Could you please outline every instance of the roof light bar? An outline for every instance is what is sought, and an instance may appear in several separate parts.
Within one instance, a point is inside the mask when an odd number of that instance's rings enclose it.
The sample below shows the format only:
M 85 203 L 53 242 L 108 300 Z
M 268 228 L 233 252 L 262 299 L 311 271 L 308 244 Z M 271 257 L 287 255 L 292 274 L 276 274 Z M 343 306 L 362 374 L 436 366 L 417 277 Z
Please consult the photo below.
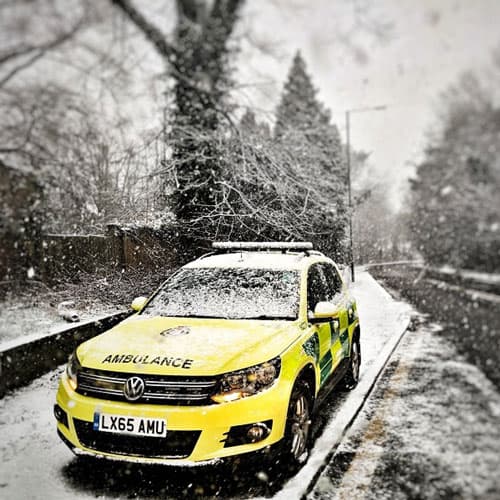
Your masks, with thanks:
M 225 251 L 234 250 L 250 250 L 254 251 L 265 250 L 274 250 L 283 251 L 287 250 L 304 251 L 309 251 L 313 249 L 313 244 L 310 242 L 212 242 L 212 248 L 216 250 L 227 250 Z

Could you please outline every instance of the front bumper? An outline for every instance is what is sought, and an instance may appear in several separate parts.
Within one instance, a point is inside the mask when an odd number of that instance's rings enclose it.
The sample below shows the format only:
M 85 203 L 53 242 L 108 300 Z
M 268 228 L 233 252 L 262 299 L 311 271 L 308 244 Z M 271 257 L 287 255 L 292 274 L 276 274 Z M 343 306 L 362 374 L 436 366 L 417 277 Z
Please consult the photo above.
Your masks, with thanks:
M 77 454 L 84 454 L 125 461 L 147 463 L 158 463 L 172 465 L 199 465 L 215 462 L 222 458 L 259 450 L 277 442 L 283 437 L 291 388 L 287 382 L 280 378 L 272 387 L 261 393 L 233 402 L 203 406 L 168 406 L 119 402 L 93 398 L 81 395 L 72 390 L 63 374 L 57 395 L 56 415 L 58 433 L 65 443 Z M 160 438 L 132 436 L 94 431 L 92 426 L 95 412 L 127 416 L 167 419 L 167 438 Z M 244 442 L 240 439 L 228 439 L 229 435 L 241 434 L 242 425 L 266 423 L 270 431 L 268 436 L 257 442 Z

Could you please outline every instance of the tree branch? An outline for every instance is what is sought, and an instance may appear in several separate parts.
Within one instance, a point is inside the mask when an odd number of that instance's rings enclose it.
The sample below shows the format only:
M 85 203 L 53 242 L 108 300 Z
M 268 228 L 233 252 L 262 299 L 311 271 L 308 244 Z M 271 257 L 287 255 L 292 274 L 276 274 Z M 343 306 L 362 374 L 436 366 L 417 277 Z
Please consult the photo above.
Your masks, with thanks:
M 147 38 L 154 46 L 160 55 L 173 65 L 176 59 L 176 51 L 174 47 L 166 41 L 165 36 L 160 29 L 147 20 L 145 16 L 137 10 L 130 0 L 111 0 L 111 3 L 117 6 Z
M 8 62 L 12 59 L 22 57 L 34 52 L 34 54 L 26 60 L 20 63 L 9 71 L 0 81 L 0 88 L 1 88 L 20 72 L 29 67 L 42 57 L 49 51 L 58 47 L 74 37 L 83 24 L 84 18 L 83 16 L 71 30 L 62 34 L 53 40 L 37 46 L 27 46 L 16 49 L 0 56 L 0 65 Z

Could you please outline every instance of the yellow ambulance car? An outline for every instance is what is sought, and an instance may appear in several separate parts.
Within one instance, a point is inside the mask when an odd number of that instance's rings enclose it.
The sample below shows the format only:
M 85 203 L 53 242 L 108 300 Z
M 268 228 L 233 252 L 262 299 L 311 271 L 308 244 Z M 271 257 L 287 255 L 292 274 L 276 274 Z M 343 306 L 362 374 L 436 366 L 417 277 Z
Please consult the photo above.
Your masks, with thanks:
M 137 298 L 132 304 L 135 314 L 108 331 L 80 345 L 72 355 L 61 379 L 54 409 L 59 437 L 76 453 L 127 461 L 181 465 L 210 463 L 224 458 L 266 449 L 278 452 L 283 460 L 296 465 L 307 459 L 313 411 L 339 381 L 347 389 L 353 389 L 358 382 L 361 357 L 359 323 L 355 300 L 349 293 L 334 262 L 312 248 L 311 243 L 214 243 L 214 252 L 180 268 L 149 298 Z

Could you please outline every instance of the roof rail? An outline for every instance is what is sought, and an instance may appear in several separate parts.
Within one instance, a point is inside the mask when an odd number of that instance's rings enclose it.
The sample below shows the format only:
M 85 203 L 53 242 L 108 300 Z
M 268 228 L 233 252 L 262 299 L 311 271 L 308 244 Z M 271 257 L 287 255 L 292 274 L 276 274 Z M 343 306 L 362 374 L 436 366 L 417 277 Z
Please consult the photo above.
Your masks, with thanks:
M 311 242 L 212 242 L 212 248 L 219 252 L 234 252 L 246 250 L 247 251 L 282 251 L 283 253 L 287 251 L 293 251 L 304 252 L 308 254 L 313 251 L 313 246 Z

